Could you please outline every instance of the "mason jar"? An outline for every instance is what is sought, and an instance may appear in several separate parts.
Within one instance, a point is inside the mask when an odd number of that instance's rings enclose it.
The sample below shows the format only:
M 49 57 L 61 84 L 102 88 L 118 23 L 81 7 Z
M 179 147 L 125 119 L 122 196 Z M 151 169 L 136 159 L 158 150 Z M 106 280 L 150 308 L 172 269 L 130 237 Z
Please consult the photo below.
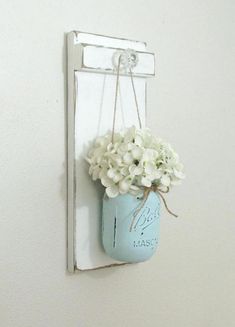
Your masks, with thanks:
M 159 197 L 155 192 L 151 191 L 145 199 L 144 196 L 135 196 L 128 193 L 123 195 L 119 195 L 114 198 L 109 198 L 105 194 L 103 199 L 102 220 L 102 240 L 104 249 L 107 254 L 114 259 L 119 261 L 132 263 L 146 261 L 154 254 L 157 248 L 159 240 L 160 208 L 160 201 Z

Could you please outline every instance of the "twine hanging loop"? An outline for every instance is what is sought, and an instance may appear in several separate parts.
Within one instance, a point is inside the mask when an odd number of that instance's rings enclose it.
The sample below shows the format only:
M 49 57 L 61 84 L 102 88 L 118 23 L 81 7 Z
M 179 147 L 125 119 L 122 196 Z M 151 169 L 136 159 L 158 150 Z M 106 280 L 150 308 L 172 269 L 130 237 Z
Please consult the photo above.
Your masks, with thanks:
M 140 112 L 138 104 L 137 96 L 135 87 L 134 82 L 132 70 L 137 64 L 138 62 L 138 56 L 137 54 L 134 50 L 128 49 L 124 51 L 121 50 L 114 53 L 113 60 L 113 65 L 117 72 L 116 79 L 115 93 L 114 106 L 113 118 L 112 131 L 112 136 L 111 140 L 113 144 L 114 138 L 115 127 L 116 121 L 117 103 L 119 86 L 120 82 L 120 73 L 124 71 L 126 74 L 128 70 L 131 79 L 131 83 L 133 91 L 136 109 L 138 118 L 139 126 L 140 130 L 142 128 L 142 124 L 140 116 Z

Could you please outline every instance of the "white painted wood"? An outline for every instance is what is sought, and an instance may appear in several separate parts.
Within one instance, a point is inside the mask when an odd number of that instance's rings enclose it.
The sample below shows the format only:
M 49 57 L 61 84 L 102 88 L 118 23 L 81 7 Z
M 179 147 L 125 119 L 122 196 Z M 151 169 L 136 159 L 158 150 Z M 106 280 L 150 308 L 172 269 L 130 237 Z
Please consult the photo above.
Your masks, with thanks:
M 68 35 L 68 269 L 71 273 L 76 269 L 82 270 L 93 269 L 121 263 L 113 260 L 105 254 L 101 244 L 101 212 L 102 198 L 104 190 L 100 184 L 92 181 L 88 174 L 88 165 L 85 160 L 87 150 L 94 138 L 105 133 L 111 129 L 112 123 L 116 76 L 111 74 L 102 74 L 95 72 L 86 72 L 77 70 L 79 63 L 81 52 L 73 50 L 77 47 L 79 40 L 86 43 L 91 41 L 97 45 L 113 47 L 117 44 L 127 48 L 137 48 L 143 51 L 145 47 L 144 43 L 88 34 L 84 33 L 73 32 Z M 117 116 L 117 129 L 135 124 L 137 125 L 138 122 L 131 81 L 129 76 L 120 76 L 120 90 L 118 99 Z M 146 79 L 142 77 L 134 77 L 134 81 L 141 115 L 144 124 L 145 121 L 146 101 Z M 96 58 L 90 60 L 101 60 Z
M 126 48 L 131 48 L 137 51 L 146 51 L 146 44 L 145 42 L 130 40 L 122 38 L 119 38 L 106 36 L 94 34 L 75 31 L 76 32 L 72 32 L 74 36 L 74 45 L 79 44 L 86 43 L 100 46 L 101 45 L 107 47 L 121 48 L 128 49 Z
M 111 48 L 89 45 L 81 45 L 82 57 L 83 58 L 82 63 L 81 70 L 98 71 L 110 73 L 115 73 L 115 68 L 114 68 L 112 59 L 114 55 L 117 50 L 116 48 Z M 137 51 L 136 53 L 138 57 L 138 65 L 132 69 L 133 75 L 146 77 L 154 75 L 154 53 L 140 52 Z

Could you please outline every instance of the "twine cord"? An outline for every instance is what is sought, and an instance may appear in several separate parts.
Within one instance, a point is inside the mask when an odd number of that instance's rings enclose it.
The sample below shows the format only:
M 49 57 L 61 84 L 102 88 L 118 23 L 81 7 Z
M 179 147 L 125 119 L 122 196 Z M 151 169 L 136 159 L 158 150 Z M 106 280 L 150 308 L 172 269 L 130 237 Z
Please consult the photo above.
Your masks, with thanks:
M 111 141 L 113 144 L 114 138 L 115 126 L 116 122 L 117 104 L 118 93 L 120 81 L 120 70 L 121 60 L 121 56 L 120 54 L 118 61 L 117 70 L 116 85 L 115 90 L 114 109 L 113 115 L 112 134 Z M 142 129 L 142 125 L 138 103 L 136 91 L 134 83 L 133 75 L 132 70 L 129 66 L 129 72 L 131 80 L 131 83 L 133 91 L 135 103 L 138 119 L 139 124 L 139 128 Z
M 120 54 L 118 61 L 117 72 L 116 82 L 115 95 L 114 108 L 113 119 L 112 134 L 112 138 L 111 140 L 113 144 L 114 138 L 114 134 L 116 118 L 117 104 L 118 93 L 119 85 L 120 66 L 121 62 L 121 56 Z
M 134 84 L 133 76 L 131 67 L 129 70 L 131 79 L 132 87 L 134 95 L 135 102 L 137 111 L 138 118 L 139 124 L 140 129 L 142 129 L 142 124 L 140 116 L 139 108 L 137 98 L 136 92 Z

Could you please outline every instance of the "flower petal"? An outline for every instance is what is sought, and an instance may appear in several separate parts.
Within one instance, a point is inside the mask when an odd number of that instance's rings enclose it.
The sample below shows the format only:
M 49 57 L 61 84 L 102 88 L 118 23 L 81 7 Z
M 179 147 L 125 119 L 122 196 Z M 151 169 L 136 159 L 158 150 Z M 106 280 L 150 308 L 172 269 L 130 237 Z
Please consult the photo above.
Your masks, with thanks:
M 118 183 L 123 177 L 123 175 L 119 173 L 117 173 L 113 176 L 112 180 L 116 183 Z
M 148 178 L 144 177 L 142 177 L 141 182 L 143 186 L 147 187 L 151 187 L 152 183 L 151 182 Z
M 185 178 L 185 174 L 182 172 L 175 169 L 173 169 L 174 173 L 175 176 L 180 179 L 184 179 Z
M 133 164 L 134 165 L 129 166 L 129 171 L 132 176 L 141 175 L 143 171 L 143 168 L 141 166 L 137 166 Z
M 136 135 L 135 140 L 135 144 L 139 146 L 143 146 L 144 142 L 143 137 L 139 135 Z
M 99 177 L 100 170 L 99 166 L 95 166 L 92 173 L 92 178 L 94 181 L 98 179 Z
M 140 147 L 134 147 L 132 150 L 132 154 L 133 158 L 138 160 L 141 159 L 143 151 L 142 150 Z
M 128 176 L 129 177 L 127 177 L 119 182 L 119 190 L 121 194 L 127 193 L 129 190 L 132 182 L 132 178 Z
M 161 178 L 163 174 L 163 172 L 159 170 L 156 169 L 154 173 L 154 178 L 157 179 Z
M 156 168 L 155 170 L 155 165 L 153 163 L 149 162 L 147 162 L 145 166 L 145 170 L 146 174 L 152 175 L 153 173 L 154 175 Z
M 169 186 L 171 181 L 169 176 L 165 174 L 161 177 L 161 183 L 165 186 Z
M 121 168 L 120 173 L 124 176 L 130 175 L 129 174 L 128 166 L 124 166 L 126 167 Z
M 131 164 L 133 161 L 133 155 L 132 157 L 131 153 L 127 152 L 129 153 L 126 153 L 123 157 L 123 161 L 127 164 Z
M 106 193 L 108 197 L 113 198 L 119 195 L 119 190 L 117 185 L 112 185 L 114 186 L 110 186 L 106 188 Z
M 115 169 L 111 168 L 107 171 L 107 176 L 112 179 L 114 176 L 116 172 Z
M 114 185 L 114 182 L 111 180 L 113 179 L 111 179 L 106 176 L 104 176 L 101 180 L 101 182 L 103 186 L 108 187 Z

